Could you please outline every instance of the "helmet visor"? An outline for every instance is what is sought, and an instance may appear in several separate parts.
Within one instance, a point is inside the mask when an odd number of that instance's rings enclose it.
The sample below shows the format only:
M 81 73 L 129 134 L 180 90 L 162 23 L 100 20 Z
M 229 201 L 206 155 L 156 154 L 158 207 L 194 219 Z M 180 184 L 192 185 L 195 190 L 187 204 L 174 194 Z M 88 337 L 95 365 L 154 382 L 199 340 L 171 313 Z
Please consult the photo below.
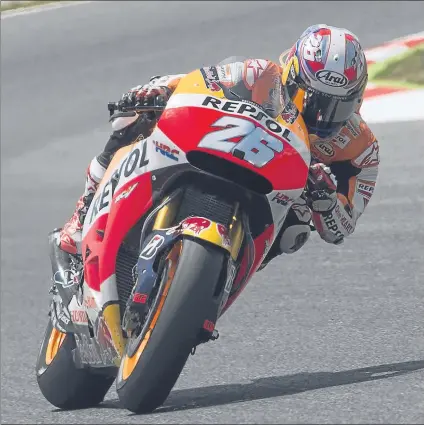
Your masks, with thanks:
M 303 113 L 302 114 L 306 125 L 310 133 L 315 134 L 319 137 L 329 137 L 336 134 L 356 110 L 360 101 L 361 97 L 358 93 L 345 97 L 330 96 L 316 91 L 309 90 L 305 93 Z

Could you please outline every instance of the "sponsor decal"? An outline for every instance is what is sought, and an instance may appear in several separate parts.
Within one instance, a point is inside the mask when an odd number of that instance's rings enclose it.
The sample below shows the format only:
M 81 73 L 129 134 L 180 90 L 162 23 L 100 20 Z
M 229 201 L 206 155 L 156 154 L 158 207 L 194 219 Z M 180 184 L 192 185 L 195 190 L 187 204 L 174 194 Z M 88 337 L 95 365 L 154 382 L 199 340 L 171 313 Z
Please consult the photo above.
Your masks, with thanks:
M 329 86 L 334 87 L 344 87 L 348 84 L 348 80 L 346 76 L 337 72 L 324 69 L 315 73 L 315 77 L 322 83 Z
M 135 293 L 133 297 L 133 302 L 136 303 L 145 304 L 147 300 L 148 297 L 147 294 L 137 293 Z
M 360 181 L 358 181 L 357 184 L 357 191 L 368 200 L 370 199 L 373 193 L 374 189 L 374 185 L 366 182 Z
M 349 222 L 347 217 L 342 217 L 340 220 L 340 222 L 342 226 L 349 234 L 353 233 L 354 228 L 352 224 Z
M 227 112 L 240 114 L 248 116 L 253 119 L 258 121 L 269 130 L 269 133 L 263 128 L 259 126 L 243 117 L 231 116 L 226 115 L 220 118 L 211 125 L 213 130 L 204 136 L 198 145 L 199 147 L 211 149 L 229 153 L 241 160 L 246 161 L 258 168 L 264 167 L 269 162 L 274 159 L 276 153 L 281 153 L 284 149 L 284 141 L 290 144 L 292 143 L 290 130 L 276 122 L 260 109 L 252 105 L 245 102 L 229 101 L 225 101 L 208 96 L 202 103 L 202 106 L 207 106 Z M 233 141 L 237 138 L 237 142 Z
M 267 239 L 264 242 L 264 250 L 263 257 L 264 259 L 266 255 L 270 249 L 272 245 L 272 244 L 271 240 Z
M 97 324 L 96 338 L 99 345 L 99 352 L 101 361 L 105 364 L 113 363 L 118 356 L 118 354 L 115 348 L 112 337 L 110 331 L 105 322 L 103 316 L 99 316 Z
M 346 231 L 349 234 L 353 233 L 354 228 L 348 217 L 341 212 L 339 205 L 336 205 L 335 209 L 334 210 L 337 217 L 341 225 Z M 346 209 L 346 211 L 351 219 L 352 218 L 351 211 L 350 213 Z
M 313 32 L 306 40 L 303 47 L 303 55 L 306 60 L 313 62 L 322 62 L 322 46 L 321 48 L 323 38 L 321 34 Z
M 354 47 L 355 52 L 353 57 L 352 58 L 350 65 L 355 70 L 357 75 L 359 75 L 363 71 L 364 65 L 366 61 L 365 56 L 359 44 L 358 40 L 352 37 L 350 40 L 352 44 Z
M 209 228 L 211 226 L 211 222 L 209 219 L 201 217 L 189 217 L 184 220 L 181 224 L 182 231 L 189 231 L 198 236 L 199 235 L 205 230 Z
M 295 66 L 293 62 L 292 63 L 290 67 L 290 72 L 289 70 L 292 80 L 296 80 L 295 79 L 297 75 Z
M 145 141 L 142 146 L 134 149 L 126 158 L 122 163 L 118 171 L 114 173 L 109 181 L 104 186 L 101 193 L 93 202 L 93 206 L 89 221 L 90 225 L 99 213 L 104 209 L 109 206 L 116 188 L 120 180 L 121 176 L 128 177 L 132 175 L 137 170 L 147 165 L 150 161 L 146 158 L 147 154 L 147 147 Z
M 258 121 L 271 132 L 286 140 L 289 144 L 291 142 L 290 137 L 291 133 L 289 129 L 282 126 L 265 113 L 263 110 L 251 104 L 245 102 L 231 101 L 227 101 L 212 97 L 207 95 L 201 105 L 228 112 L 244 115 Z
M 351 206 L 348 204 L 347 203 L 344 207 L 344 209 L 351 219 L 352 217 L 353 219 L 353 212 Z
M 226 304 L 227 302 L 233 286 L 234 280 L 236 276 L 237 269 L 233 262 L 229 260 L 227 268 L 227 273 L 226 282 L 224 288 L 224 293 L 219 307 L 219 311 L 218 318 L 220 314 L 220 313 Z
M 226 292 L 230 293 L 232 286 L 234 280 L 236 275 L 236 266 L 231 262 L 230 262 L 227 269 L 227 278 L 226 283 L 224 288 Z
M 332 142 L 340 148 L 342 149 L 346 147 L 346 145 L 350 142 L 351 138 L 346 135 L 341 133 L 338 133 L 332 140 Z
M 218 66 L 216 67 L 219 81 L 223 83 L 231 83 L 232 81 L 232 76 L 231 67 L 228 63 L 227 65 Z
M 83 306 L 86 308 L 93 309 L 98 309 L 97 304 L 93 296 L 88 296 L 84 298 L 83 302 Z
M 138 183 L 136 183 L 132 185 L 127 189 L 123 191 L 116 197 L 115 202 L 116 203 L 117 203 L 122 199 L 128 198 L 134 189 L 137 187 Z
M 316 142 L 318 143 L 313 143 L 313 148 L 324 155 L 330 157 L 334 156 L 335 154 L 334 150 L 330 143 L 326 142 Z
M 352 161 L 354 165 L 360 168 L 372 167 L 373 166 L 378 165 L 379 161 L 379 148 L 377 142 L 375 142 L 367 148 L 362 154 Z
M 291 202 L 294 200 L 283 193 L 282 192 L 278 192 L 272 199 L 272 201 L 274 201 L 278 204 L 280 204 L 284 206 L 286 206 Z
M 216 67 L 204 67 L 206 68 L 201 68 L 200 71 L 202 75 L 205 82 L 206 87 L 210 90 L 216 92 L 216 91 L 220 91 L 221 89 L 220 85 L 218 84 L 219 80 L 218 72 Z
M 251 59 L 246 61 L 246 66 L 245 81 L 248 87 L 252 87 L 255 83 L 260 77 L 267 67 L 268 61 L 259 59 Z
M 228 248 L 231 246 L 231 241 L 229 237 L 228 230 L 224 225 L 217 223 L 216 222 L 216 226 L 217 230 L 221 237 L 223 247 Z
M 153 141 L 156 147 L 156 152 L 160 152 L 163 156 L 165 156 L 170 159 L 178 162 L 179 160 L 177 155 L 179 155 L 180 151 L 176 149 L 173 149 L 169 146 L 167 144 L 156 141 Z
M 288 102 L 283 110 L 281 114 L 281 116 L 287 123 L 292 124 L 295 122 L 299 114 L 299 112 L 293 102 Z
M 88 318 L 86 312 L 82 310 L 73 310 L 69 313 L 71 313 L 71 319 L 74 324 L 87 324 L 88 322 Z
M 296 215 L 300 215 L 302 218 L 310 216 L 310 209 L 305 205 L 307 204 L 298 204 L 296 203 L 291 207 L 294 212 L 295 210 Z
M 323 215 L 323 219 L 325 224 L 327 228 L 333 232 L 336 236 L 340 236 L 343 235 L 341 231 L 339 229 L 335 219 L 334 220 L 333 215 L 330 211 L 330 213 Z
M 61 312 L 57 317 L 58 320 L 62 322 L 66 325 L 68 325 L 70 322 L 70 320 L 65 312 L 66 311 L 61 311 Z
M 147 260 L 153 258 L 156 254 L 158 250 L 163 244 L 165 240 L 164 236 L 158 235 L 154 235 L 152 238 L 146 245 L 143 249 L 140 255 L 140 258 Z
M 360 127 L 361 119 L 358 114 L 353 114 L 350 119 L 346 122 L 345 127 L 351 134 L 354 138 L 358 137 L 359 136 L 361 132 Z
M 179 225 L 177 226 L 175 226 L 168 229 L 165 234 L 167 235 L 171 235 L 178 231 L 178 230 L 182 230 L 181 229 Z
M 79 277 L 77 272 L 68 269 L 63 271 L 63 275 L 61 270 L 56 272 L 55 273 L 53 278 L 55 283 L 63 287 L 64 288 L 68 288 L 79 284 Z

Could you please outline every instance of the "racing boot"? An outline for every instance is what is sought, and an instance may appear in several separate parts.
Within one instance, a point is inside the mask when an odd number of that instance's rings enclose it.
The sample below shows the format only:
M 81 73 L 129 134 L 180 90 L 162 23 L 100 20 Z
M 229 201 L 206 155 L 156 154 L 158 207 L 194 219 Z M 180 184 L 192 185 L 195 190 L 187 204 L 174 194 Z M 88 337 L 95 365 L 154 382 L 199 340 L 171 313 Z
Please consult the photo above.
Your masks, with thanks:
M 274 242 L 257 271 L 260 271 L 266 267 L 272 259 L 284 253 L 289 254 L 296 252 L 306 243 L 310 236 L 311 230 L 310 222 L 312 217 L 311 212 L 304 199 L 300 198 L 294 202 L 289 211 L 283 226 Z
M 81 254 L 82 229 L 86 214 L 101 180 L 104 175 L 106 170 L 98 161 L 96 156 L 91 162 L 86 172 L 86 180 L 84 192 L 77 202 L 76 208 L 72 216 L 62 229 L 59 236 L 59 247 L 63 250 L 70 254 Z

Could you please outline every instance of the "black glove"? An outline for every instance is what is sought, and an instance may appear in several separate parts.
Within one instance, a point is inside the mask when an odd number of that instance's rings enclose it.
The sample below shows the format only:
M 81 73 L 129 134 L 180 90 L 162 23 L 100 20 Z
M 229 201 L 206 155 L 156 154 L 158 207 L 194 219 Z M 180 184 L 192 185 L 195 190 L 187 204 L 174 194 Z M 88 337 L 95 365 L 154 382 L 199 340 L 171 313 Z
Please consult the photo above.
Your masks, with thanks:
M 170 90 L 166 87 L 160 86 L 156 86 L 151 83 L 143 85 L 141 85 L 133 88 L 122 96 L 120 103 L 120 105 L 125 106 L 164 106 L 168 100 L 170 96 Z

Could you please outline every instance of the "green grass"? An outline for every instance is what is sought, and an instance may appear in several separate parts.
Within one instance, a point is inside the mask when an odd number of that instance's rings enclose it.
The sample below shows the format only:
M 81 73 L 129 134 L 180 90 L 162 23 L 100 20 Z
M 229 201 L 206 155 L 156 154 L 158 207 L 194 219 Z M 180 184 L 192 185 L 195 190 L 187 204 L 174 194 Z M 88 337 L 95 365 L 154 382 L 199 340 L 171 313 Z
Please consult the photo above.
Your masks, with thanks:
M 14 2 L 5 4 L 1 3 L 0 8 L 1 12 L 25 7 L 29 7 L 41 5 L 58 2 L 58 0 L 48 0 L 44 1 L 30 1 L 22 3 L 23 2 Z
M 372 65 L 369 72 L 370 81 L 374 83 L 394 86 L 415 88 L 416 87 L 424 87 L 424 44 L 410 50 L 405 53 L 378 64 Z

